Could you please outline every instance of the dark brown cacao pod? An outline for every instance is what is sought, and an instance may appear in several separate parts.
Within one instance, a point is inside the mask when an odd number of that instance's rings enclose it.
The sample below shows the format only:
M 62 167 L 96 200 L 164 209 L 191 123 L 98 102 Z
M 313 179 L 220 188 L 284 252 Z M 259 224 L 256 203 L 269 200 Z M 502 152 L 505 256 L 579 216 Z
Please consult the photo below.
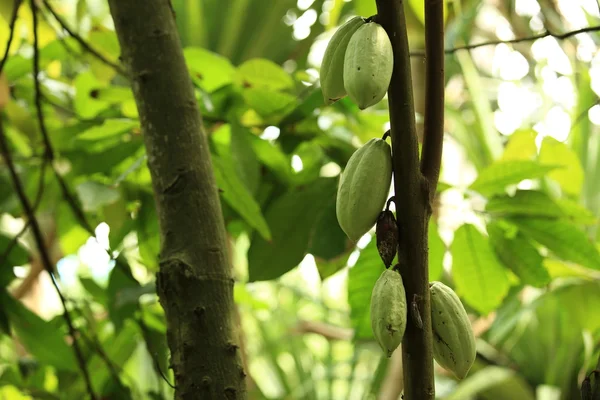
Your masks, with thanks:
M 388 210 L 384 210 L 380 214 L 377 220 L 376 227 L 376 241 L 379 254 L 386 267 L 389 268 L 396 254 L 398 245 L 399 235 L 395 218 L 392 212 Z

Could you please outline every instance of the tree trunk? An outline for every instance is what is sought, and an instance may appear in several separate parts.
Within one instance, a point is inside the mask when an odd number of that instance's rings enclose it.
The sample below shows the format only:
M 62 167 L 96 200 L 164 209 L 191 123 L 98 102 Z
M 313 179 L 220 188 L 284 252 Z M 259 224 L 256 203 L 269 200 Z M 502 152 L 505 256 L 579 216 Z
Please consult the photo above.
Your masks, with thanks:
M 234 327 L 233 279 L 228 259 L 225 228 L 207 141 L 192 84 L 184 59 L 171 6 L 169 0 L 108 0 L 121 48 L 123 61 L 127 67 L 140 117 L 152 180 L 160 229 L 161 247 L 157 280 L 157 291 L 166 314 L 168 343 L 171 351 L 171 366 L 174 370 L 177 399 L 246 399 L 245 375 L 240 359 Z

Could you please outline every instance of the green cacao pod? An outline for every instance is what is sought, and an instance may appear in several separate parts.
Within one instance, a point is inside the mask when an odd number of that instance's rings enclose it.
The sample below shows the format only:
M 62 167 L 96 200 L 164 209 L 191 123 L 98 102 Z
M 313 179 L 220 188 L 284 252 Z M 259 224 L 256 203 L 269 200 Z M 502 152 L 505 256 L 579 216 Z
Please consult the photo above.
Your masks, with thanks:
M 336 205 L 336 212 L 338 221 L 342 229 L 350 239 L 356 242 L 375 224 L 389 194 L 392 175 L 392 166 L 391 147 L 387 142 L 379 138 L 373 138 L 352 154 L 341 176 L 338 187 Z
M 406 297 L 402 279 L 400 274 L 392 269 L 385 269 L 378 279 L 373 289 L 370 304 L 372 330 L 376 340 L 388 358 L 389 358 L 402 341 L 406 329 L 407 313 Z
M 352 36 L 360 26 L 364 25 L 365 21 L 362 17 L 357 16 L 351 19 L 340 27 L 339 27 L 330 40 L 323 56 L 320 73 L 320 79 L 321 87 L 325 103 L 329 105 L 346 96 L 346 91 L 344 87 L 343 75 L 344 59 L 347 46 Z
M 433 337 L 433 354 L 435 359 L 441 366 L 450 371 L 459 379 L 463 379 L 468 373 L 474 362 L 476 355 L 475 337 L 465 309 L 455 292 L 447 286 L 440 282 L 430 282 L 431 310 Z
M 398 233 L 398 229 L 394 215 L 390 210 L 383 210 L 380 214 L 377 220 L 376 227 L 376 242 L 379 254 L 386 267 L 389 268 L 397 252 L 399 236 Z
M 383 27 L 375 22 L 371 22 L 360 26 L 352 36 L 348 44 L 345 55 L 343 74 L 344 86 L 348 95 L 358 106 L 362 110 L 379 102 L 384 96 L 389 86 L 393 69 L 393 49 L 389 38 Z

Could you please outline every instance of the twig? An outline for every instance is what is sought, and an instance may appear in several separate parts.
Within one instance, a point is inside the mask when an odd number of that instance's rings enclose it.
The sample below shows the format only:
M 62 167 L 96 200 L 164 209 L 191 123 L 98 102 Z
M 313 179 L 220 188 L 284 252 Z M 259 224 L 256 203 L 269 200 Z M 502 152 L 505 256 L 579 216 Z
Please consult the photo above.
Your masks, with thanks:
M 462 50 L 472 50 L 481 47 L 503 44 L 512 44 L 533 41 L 551 36 L 558 40 L 563 40 L 579 34 L 600 31 L 600 26 L 591 26 L 559 34 L 553 33 L 551 31 L 547 30 L 543 33 L 527 37 L 519 38 L 508 40 L 496 40 L 478 43 L 470 45 L 459 46 L 444 50 L 445 55 L 450 55 Z M 410 52 L 410 56 L 416 56 L 425 57 L 426 55 L 424 50 L 418 50 Z
M 154 365 L 154 369 L 158 377 L 163 379 L 172 389 L 176 388 L 169 380 L 165 375 L 161 368 L 155 353 L 151 348 L 150 341 L 148 336 L 149 332 L 148 328 L 143 320 L 143 311 L 140 305 L 138 303 L 138 309 L 140 312 L 139 318 L 136 318 L 136 321 L 141 330 L 147 350 L 153 361 Z
M 66 23 L 58 13 L 52 8 L 47 0 L 43 0 L 44 5 L 53 16 L 63 29 L 72 37 L 88 52 L 94 56 L 107 65 L 113 68 L 120 74 L 126 77 L 129 77 L 125 71 L 122 67 L 108 59 L 100 53 L 94 49 L 79 35 L 71 29 L 70 29 Z
M 15 0 L 13 6 L 13 12 L 11 16 L 11 20 L 9 26 L 9 35 L 6 47 L 5 52 L 1 61 L 0 62 L 0 74 L 3 70 L 3 68 L 8 58 L 8 54 L 11 46 L 14 35 L 14 27 L 17 19 L 18 13 L 19 8 L 22 0 Z
M 0 266 L 2 266 L 7 259 L 19 240 L 27 230 L 31 222 L 28 220 L 23 227 L 13 238 L 5 250 L 0 257 Z M 43 158 L 42 165 L 40 171 L 40 178 L 37 193 L 34 202 L 33 206 L 34 214 L 42 201 L 44 187 L 45 179 L 45 171 L 47 160 Z
M 73 347 L 79 367 L 83 375 L 90 395 L 92 399 L 96 399 L 93 390 L 90 377 L 82 351 L 79 346 L 77 339 L 77 332 L 74 326 L 67 308 L 66 302 L 55 279 L 51 259 L 45 245 L 42 233 L 32 207 L 26 195 L 21 181 L 14 166 L 5 136 L 2 121 L 0 121 L 0 151 L 4 158 L 13 182 L 14 187 L 30 223 L 32 230 L 44 267 L 50 276 L 54 287 L 58 295 L 64 310 L 63 317 L 68 326 L 69 332 L 73 339 Z
M 431 321 L 428 286 L 427 233 L 427 224 L 429 200 L 424 178 L 420 171 L 418 141 L 415 118 L 409 50 L 405 14 L 405 2 L 396 0 L 376 0 L 378 19 L 386 31 L 392 43 L 394 62 L 392 79 L 388 91 L 388 97 L 392 146 L 396 210 L 403 210 L 397 213 L 397 221 L 402 230 L 411 232 L 411 235 L 401 235 L 397 259 L 402 260 L 401 270 L 407 299 L 412 299 L 415 294 L 422 299 L 422 329 L 415 325 L 413 319 L 408 319 L 402 346 L 404 379 L 404 391 L 406 399 L 433 400 L 435 396 L 433 374 L 433 367 Z M 433 4 L 425 7 L 441 7 L 441 0 L 433 0 Z

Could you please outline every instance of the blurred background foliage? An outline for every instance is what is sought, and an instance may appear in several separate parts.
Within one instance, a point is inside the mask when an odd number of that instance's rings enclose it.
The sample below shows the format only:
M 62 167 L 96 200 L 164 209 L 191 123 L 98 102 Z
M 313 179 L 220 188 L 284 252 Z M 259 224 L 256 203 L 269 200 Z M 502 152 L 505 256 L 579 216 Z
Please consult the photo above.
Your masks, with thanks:
M 446 112 L 443 169 L 430 230 L 430 280 L 441 280 L 454 287 L 470 313 L 478 339 L 478 359 L 466 380 L 457 383 L 443 369 L 436 369 L 436 392 L 439 399 L 576 399 L 580 382 L 594 367 L 600 351 L 600 266 L 598 218 L 600 214 L 600 52 L 600 6 L 593 0 L 447 0 L 446 5 Z M 375 0 L 172 0 L 181 40 L 202 112 L 225 217 L 236 280 L 235 294 L 241 346 L 252 399 L 398 399 L 402 390 L 400 350 L 387 360 L 373 342 L 368 315 L 371 289 L 383 268 L 369 233 L 355 245 L 349 242 L 337 224 L 334 207 L 337 176 L 356 147 L 388 129 L 387 101 L 362 112 L 347 98 L 325 108 L 317 80 L 322 53 L 335 29 L 353 15 L 375 15 Z M 21 4 L 0 82 L 0 103 L 10 150 L 30 200 L 34 202 L 59 279 L 95 391 L 107 399 L 159 399 L 172 397 L 163 315 L 154 288 L 159 241 L 152 191 L 135 103 L 126 78 L 119 71 L 119 48 L 106 2 L 101 0 L 37 1 L 41 93 L 36 94 L 33 77 L 32 13 L 28 2 Z M 0 174 L 0 399 L 80 399 L 87 392 L 71 348 L 58 297 L 42 263 L 4 162 Z M 423 120 L 423 4 L 418 0 L 407 3 L 417 118 Z M 5 51 L 13 8 L 11 0 L 0 1 L 0 52 Z M 40 110 L 55 157 L 50 164 L 37 116 Z M 494 43 L 464 51 L 451 49 L 490 41 Z M 585 33 L 560 35 L 589 27 Z

